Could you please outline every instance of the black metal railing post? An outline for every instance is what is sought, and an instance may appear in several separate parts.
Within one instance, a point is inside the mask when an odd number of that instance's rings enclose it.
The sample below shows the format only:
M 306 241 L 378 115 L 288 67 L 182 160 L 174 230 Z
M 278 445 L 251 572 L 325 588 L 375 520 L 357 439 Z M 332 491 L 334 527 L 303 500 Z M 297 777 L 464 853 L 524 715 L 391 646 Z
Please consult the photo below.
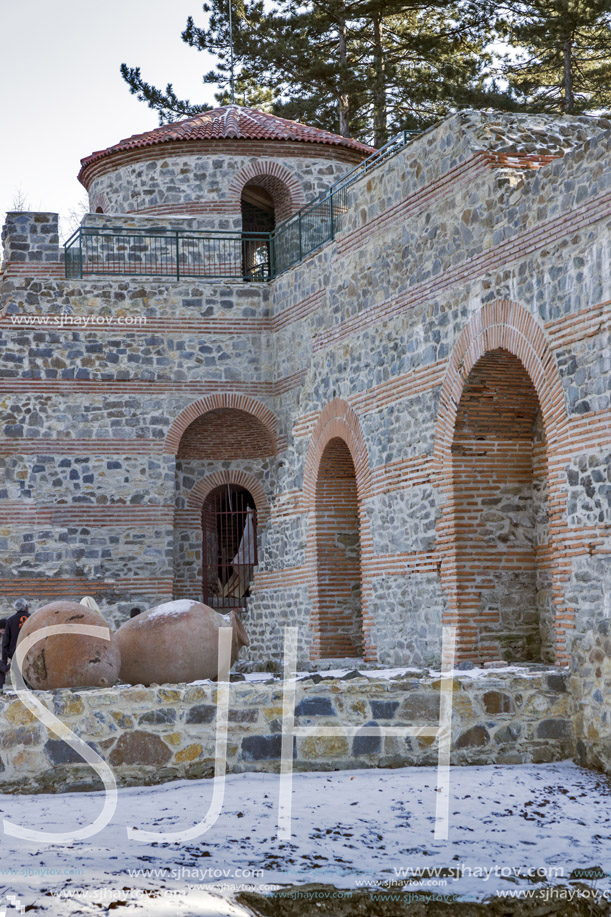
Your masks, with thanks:
M 179 251 L 179 233 L 180 232 L 176 231 L 175 236 L 175 246 L 176 268 L 176 278 L 178 282 L 180 279 L 180 274 Z
M 298 226 L 299 234 L 298 232 L 299 244 L 299 260 L 303 260 L 303 255 L 302 232 L 302 219 L 301 212 L 298 216 Z
M 270 232 L 269 236 L 268 249 L 269 253 L 268 280 L 274 279 L 275 275 L 275 241 L 274 234 Z

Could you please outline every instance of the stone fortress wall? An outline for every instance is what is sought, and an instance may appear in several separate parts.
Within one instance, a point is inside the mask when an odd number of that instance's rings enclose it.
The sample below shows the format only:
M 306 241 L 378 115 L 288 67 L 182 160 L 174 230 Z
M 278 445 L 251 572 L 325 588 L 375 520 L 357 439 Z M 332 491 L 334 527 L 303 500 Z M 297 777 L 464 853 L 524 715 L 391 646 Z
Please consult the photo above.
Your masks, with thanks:
M 2 280 L 2 411 L 5 419 L 0 448 L 3 471 L 0 580 L 6 600 L 24 593 L 35 602 L 91 593 L 116 624 L 131 606 L 201 595 L 201 502 L 213 486 L 227 481 L 246 485 L 256 499 L 260 525 L 259 564 L 245 615 L 252 667 L 280 658 L 284 625 L 300 627 L 300 666 L 325 656 L 350 655 L 334 634 L 361 631 L 353 652 L 381 665 L 437 664 L 443 624 L 457 624 L 459 659 L 573 662 L 573 690 L 579 709 L 577 728 L 584 760 L 607 761 L 607 703 L 601 687 L 611 648 L 605 635 L 611 591 L 610 252 L 610 124 L 605 121 L 461 113 L 424 134 L 350 188 L 342 233 L 269 284 L 133 278 L 63 280 L 52 215 L 9 215 L 4 232 L 6 270 Z M 350 593 L 341 609 L 326 590 L 330 568 L 350 571 L 333 591 Z M 333 479 L 346 482 L 327 500 L 325 489 Z M 214 434 L 219 423 L 228 433 L 224 441 Z
M 278 366 L 281 375 L 299 352 L 304 380 L 298 393 L 300 418 L 292 426 L 297 461 L 290 490 L 300 491 L 302 476 L 324 410 L 357 424 L 350 446 L 354 455 L 360 447 L 368 463 L 361 489 L 364 584 L 371 643 L 384 663 L 401 663 L 403 643 L 413 660 L 425 662 L 438 641 L 441 619 L 460 621 L 481 631 L 489 615 L 477 591 L 499 585 L 486 578 L 486 566 L 494 571 L 514 548 L 513 574 L 525 569 L 554 578 L 547 591 L 553 595 L 558 659 L 566 659 L 566 638 L 576 616 L 601 613 L 603 593 L 609 595 L 609 372 L 608 177 L 603 166 L 609 154 L 608 132 L 538 170 L 528 168 L 528 154 L 515 164 L 525 170 L 516 181 L 512 168 L 477 149 L 486 140 L 476 134 L 456 141 L 460 116 L 421 138 L 372 177 L 352 188 L 353 229 L 348 225 L 336 242 L 273 283 L 274 300 L 293 315 L 275 338 L 286 357 Z M 510 355 L 494 372 L 503 376 L 506 395 L 525 386 L 516 356 L 533 384 L 515 409 L 522 413 L 525 398 L 539 401 L 546 444 L 548 512 L 520 522 L 525 493 L 515 493 L 515 506 L 504 508 L 503 494 L 483 494 L 483 481 L 493 470 L 476 445 L 468 478 L 499 520 L 469 515 L 465 506 L 473 496 L 458 478 L 457 408 L 472 367 L 485 353 L 501 349 Z M 506 418 L 510 433 L 491 431 L 494 448 L 516 456 L 515 418 Z M 510 588 L 500 580 L 500 591 L 521 593 L 532 610 L 532 587 L 512 579 Z M 474 542 L 485 524 L 488 555 L 474 559 Z M 514 490 L 536 487 L 533 470 L 514 483 Z M 499 645 L 479 646 L 481 658 L 498 658 Z M 475 602 L 458 576 L 475 579 Z M 421 190 L 410 196 L 413 173 L 419 174 Z M 323 278 L 318 290 L 312 291 L 312 275 Z M 597 576 L 586 573 L 597 557 Z M 592 578 L 599 583 L 593 604 Z M 465 644 L 474 638 L 463 630 Z

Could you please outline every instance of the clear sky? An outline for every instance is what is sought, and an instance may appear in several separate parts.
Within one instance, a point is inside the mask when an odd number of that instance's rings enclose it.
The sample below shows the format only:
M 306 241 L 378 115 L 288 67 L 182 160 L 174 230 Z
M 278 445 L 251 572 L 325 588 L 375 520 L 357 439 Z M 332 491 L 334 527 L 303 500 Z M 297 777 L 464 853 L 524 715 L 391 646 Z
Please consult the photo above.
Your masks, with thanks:
M 81 157 L 109 146 L 127 136 L 157 127 L 157 114 L 131 95 L 119 72 L 120 63 L 141 67 L 144 79 L 162 88 L 171 80 L 178 96 L 196 102 L 214 103 L 215 86 L 202 84 L 202 76 L 214 64 L 211 58 L 185 45 L 179 37 L 190 13 L 198 24 L 205 23 L 199 0 L 5 0 L 0 0 L 0 83 L 3 99 L 0 111 L 0 223 L 4 222 L 4 211 L 13 209 L 20 194 L 27 200 L 24 209 L 54 211 L 66 216 L 86 195 L 77 178 Z

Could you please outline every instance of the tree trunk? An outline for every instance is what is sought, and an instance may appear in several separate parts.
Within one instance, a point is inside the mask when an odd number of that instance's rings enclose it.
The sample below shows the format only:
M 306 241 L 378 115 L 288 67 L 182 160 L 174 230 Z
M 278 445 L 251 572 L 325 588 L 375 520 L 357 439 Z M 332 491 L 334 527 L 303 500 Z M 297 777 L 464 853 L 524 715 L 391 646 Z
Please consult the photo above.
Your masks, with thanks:
M 572 45 L 570 39 L 566 39 L 564 43 L 564 78 L 565 112 L 569 114 L 573 113 L 575 104 L 573 85 L 572 58 Z
M 350 115 L 350 99 L 348 91 L 344 88 L 342 89 L 341 85 L 348 71 L 346 28 L 346 22 L 344 14 L 340 14 L 338 21 L 338 34 L 339 40 L 338 44 L 340 68 L 339 111 L 339 129 L 340 135 L 350 138 L 350 127 L 349 123 Z
M 383 22 L 381 14 L 377 9 L 373 14 L 374 48 L 373 58 L 374 62 L 374 85 L 373 89 L 374 115 L 374 145 L 379 148 L 385 144 L 388 138 L 387 131 L 387 118 L 386 95 L 384 64 L 384 57 L 382 41 Z

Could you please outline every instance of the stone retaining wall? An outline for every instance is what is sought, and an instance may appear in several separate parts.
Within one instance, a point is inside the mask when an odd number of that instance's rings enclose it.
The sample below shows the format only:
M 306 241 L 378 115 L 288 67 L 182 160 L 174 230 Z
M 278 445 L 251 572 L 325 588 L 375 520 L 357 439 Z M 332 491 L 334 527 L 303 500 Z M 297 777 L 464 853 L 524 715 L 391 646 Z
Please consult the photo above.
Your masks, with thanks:
M 577 761 L 582 765 L 611 773 L 611 712 L 609 700 L 609 686 L 611 682 L 611 628 L 609 618 L 600 617 L 591 628 L 576 635 L 572 646 L 572 670 L 570 684 L 574 705 Z M 606 601 L 607 607 L 610 600 L 607 593 Z
M 67 726 L 94 748 L 110 765 L 120 786 L 213 775 L 214 768 L 216 684 L 204 682 L 198 684 L 39 692 L 35 695 Z M 452 763 L 458 765 L 540 763 L 572 757 L 574 750 L 571 695 L 567 692 L 567 672 L 541 666 L 459 672 L 453 681 Z M 439 674 L 410 671 L 391 679 L 367 674 L 350 673 L 342 678 L 314 674 L 297 680 L 295 727 L 432 726 L 439 722 Z M 0 792 L 52 792 L 101 788 L 94 773 L 65 742 L 44 728 L 12 693 L 0 696 Z M 283 701 L 282 681 L 271 677 L 267 681 L 239 680 L 231 684 L 227 762 L 227 772 L 279 771 Z M 326 770 L 437 764 L 437 739 L 422 737 L 379 737 L 352 733 L 343 737 L 299 736 L 295 739 L 294 770 Z

